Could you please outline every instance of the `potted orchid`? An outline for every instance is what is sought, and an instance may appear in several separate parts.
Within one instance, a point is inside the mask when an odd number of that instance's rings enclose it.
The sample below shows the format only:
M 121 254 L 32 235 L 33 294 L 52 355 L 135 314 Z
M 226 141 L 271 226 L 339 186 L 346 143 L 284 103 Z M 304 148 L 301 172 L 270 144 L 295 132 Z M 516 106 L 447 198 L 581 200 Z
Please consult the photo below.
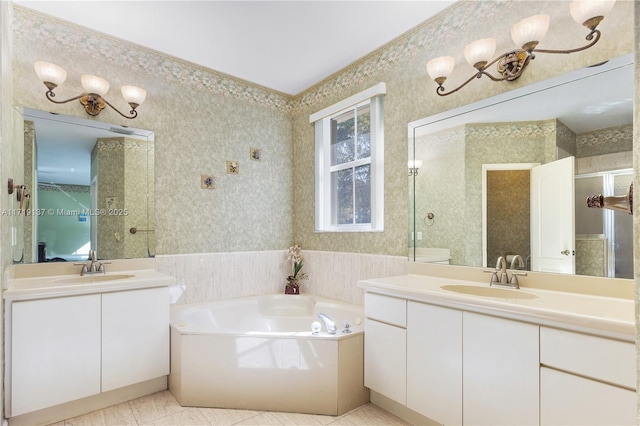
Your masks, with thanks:
M 304 264 L 304 260 L 301 254 L 301 248 L 297 244 L 289 247 L 287 254 L 287 262 L 291 262 L 292 274 L 287 277 L 287 283 L 285 289 L 285 294 L 300 294 L 300 281 L 308 279 L 308 275 L 302 271 Z

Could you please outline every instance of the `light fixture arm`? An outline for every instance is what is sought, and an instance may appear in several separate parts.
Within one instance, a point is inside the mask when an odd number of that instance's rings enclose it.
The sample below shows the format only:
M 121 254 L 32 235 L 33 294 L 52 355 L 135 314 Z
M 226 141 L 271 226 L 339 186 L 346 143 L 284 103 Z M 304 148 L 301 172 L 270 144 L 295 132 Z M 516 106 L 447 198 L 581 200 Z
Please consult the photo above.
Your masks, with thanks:
M 472 76 L 456 88 L 446 93 L 444 86 L 440 83 L 436 89 L 436 93 L 441 96 L 446 96 L 456 92 L 465 86 L 473 80 L 478 79 L 485 75 L 490 79 L 495 82 L 503 81 L 507 80 L 511 81 L 517 79 L 531 59 L 532 59 L 536 56 L 531 53 L 521 49 L 516 49 L 501 55 L 495 58 L 482 67 L 478 69 L 477 73 Z M 501 77 L 497 77 L 486 71 L 487 69 L 501 60 L 506 60 L 516 57 L 516 66 L 514 70 L 510 72 L 505 72 L 506 65 L 502 65 L 503 70 L 501 72 L 503 76 Z
M 48 100 L 54 103 L 58 104 L 62 104 L 77 100 L 84 96 L 86 94 L 82 94 L 71 98 L 66 100 L 60 101 L 53 99 L 56 95 L 53 91 L 53 89 L 51 89 L 46 92 L 46 96 Z
M 138 114 L 137 113 L 136 109 L 139 105 L 133 103 L 129 103 L 132 109 L 129 113 L 132 115 L 130 116 L 124 114 L 102 97 L 102 101 L 107 105 L 117 112 L 123 117 L 128 119 L 132 119 L 136 118 Z
M 124 114 L 106 100 L 99 95 L 94 93 L 83 93 L 77 96 L 65 100 L 59 101 L 53 99 L 56 95 L 53 91 L 57 86 L 51 83 L 45 83 L 48 89 L 45 95 L 48 100 L 57 104 L 62 104 L 77 100 L 80 100 L 87 113 L 93 116 L 98 115 L 105 105 L 107 105 L 123 117 L 129 119 L 133 119 L 137 117 L 137 112 L 135 109 L 140 105 L 133 103 L 128 103 L 131 107 L 130 116 Z
M 577 52 L 585 50 L 595 45 L 599 40 L 601 36 L 600 30 L 594 29 L 584 38 L 588 41 L 592 41 L 590 43 L 584 46 L 577 48 L 565 50 L 560 50 L 538 49 L 534 49 L 534 51 L 539 53 L 560 54 L 568 54 Z
M 519 78 L 530 61 L 535 58 L 535 53 L 560 54 L 568 54 L 583 51 L 595 45 L 599 40 L 602 32 L 594 27 L 590 31 L 585 38 L 589 43 L 581 47 L 563 50 L 539 49 L 534 46 L 528 49 L 517 49 L 504 53 L 481 67 L 478 67 L 476 73 L 456 88 L 446 92 L 444 86 L 444 78 L 436 80 L 437 84 L 436 93 L 440 96 L 446 96 L 456 92 L 468 84 L 474 79 L 478 79 L 485 75 L 493 81 L 513 81 Z M 497 77 L 486 71 L 488 68 L 498 62 L 497 70 L 503 77 Z

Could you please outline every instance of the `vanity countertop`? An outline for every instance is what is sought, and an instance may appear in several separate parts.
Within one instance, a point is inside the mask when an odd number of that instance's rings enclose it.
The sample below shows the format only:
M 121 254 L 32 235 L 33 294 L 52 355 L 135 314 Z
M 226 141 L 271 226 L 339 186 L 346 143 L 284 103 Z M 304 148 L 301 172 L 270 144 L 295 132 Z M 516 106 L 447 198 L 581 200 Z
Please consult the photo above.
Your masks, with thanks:
M 7 289 L 3 292 L 3 298 L 7 301 L 16 301 L 99 293 L 132 290 L 173 285 L 176 278 L 153 269 L 136 269 L 134 270 L 111 272 L 104 274 L 87 275 L 81 276 L 79 274 L 26 277 L 8 279 Z
M 442 286 L 469 286 L 471 290 L 486 288 L 503 290 L 503 287 L 490 287 L 488 283 L 483 283 L 424 275 L 407 275 L 359 281 L 358 286 L 370 292 L 382 294 L 469 311 L 488 314 L 516 320 L 603 336 L 631 342 L 635 341 L 636 335 L 634 300 L 524 287 L 518 289 L 504 289 L 505 292 L 526 292 L 531 298 L 524 299 L 507 297 L 480 296 L 472 294 L 459 293 L 443 289 Z

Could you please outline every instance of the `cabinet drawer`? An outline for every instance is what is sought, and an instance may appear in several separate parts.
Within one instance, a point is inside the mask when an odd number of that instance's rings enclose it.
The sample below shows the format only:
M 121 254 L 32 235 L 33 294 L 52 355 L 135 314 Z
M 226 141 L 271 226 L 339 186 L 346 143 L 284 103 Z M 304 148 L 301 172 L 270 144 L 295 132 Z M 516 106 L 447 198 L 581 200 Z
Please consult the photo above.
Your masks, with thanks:
M 585 376 L 634 389 L 636 385 L 635 345 L 630 343 L 544 327 L 540 328 L 540 364 Z
M 370 293 L 365 293 L 365 316 L 382 322 L 406 328 L 406 300 Z
M 549 425 L 632 425 L 636 424 L 636 393 L 626 389 L 551 369 L 543 367 L 540 370 L 541 391 L 540 412 L 540 424 L 544 426 Z

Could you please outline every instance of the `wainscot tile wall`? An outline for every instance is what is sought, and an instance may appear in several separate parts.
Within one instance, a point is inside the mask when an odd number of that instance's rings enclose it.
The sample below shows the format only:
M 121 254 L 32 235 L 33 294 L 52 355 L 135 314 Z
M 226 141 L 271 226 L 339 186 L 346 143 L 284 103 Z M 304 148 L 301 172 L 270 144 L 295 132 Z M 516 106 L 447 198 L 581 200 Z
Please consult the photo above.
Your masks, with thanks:
M 283 292 L 287 277 L 290 273 L 290 264 L 286 262 L 287 251 L 273 251 L 193 254 L 177 255 L 160 255 L 156 257 L 158 270 L 176 277 L 176 286 L 184 285 L 186 287 L 177 304 L 210 302 L 215 300 L 271 293 Z M 357 281 L 361 279 L 407 274 L 407 257 L 315 251 L 303 251 L 305 262 L 303 270 L 309 275 L 309 279 L 304 281 L 301 287 L 301 293 L 308 293 L 361 305 L 363 304 L 363 291 L 357 287 Z

